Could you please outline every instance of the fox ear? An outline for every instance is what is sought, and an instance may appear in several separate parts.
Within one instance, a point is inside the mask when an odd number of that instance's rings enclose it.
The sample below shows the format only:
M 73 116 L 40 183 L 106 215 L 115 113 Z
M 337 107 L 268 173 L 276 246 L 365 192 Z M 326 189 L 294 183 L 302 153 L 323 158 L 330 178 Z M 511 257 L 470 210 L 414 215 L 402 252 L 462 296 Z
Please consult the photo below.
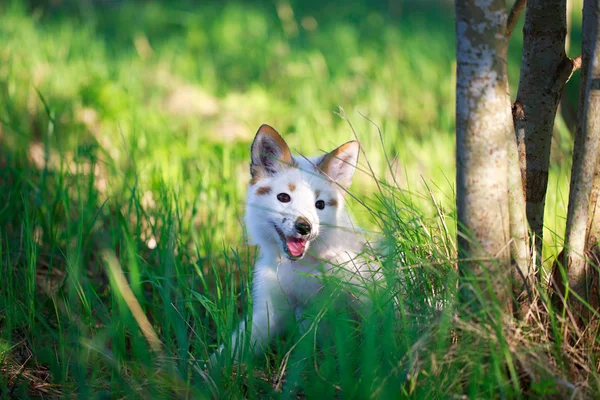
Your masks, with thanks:
M 344 144 L 322 157 L 318 164 L 319 169 L 344 188 L 346 189 L 350 186 L 356 167 L 358 159 L 360 146 L 358 141 L 351 141 Z
M 279 169 L 289 166 L 293 164 L 293 159 L 289 147 L 275 129 L 268 125 L 264 124 L 258 129 L 251 147 L 251 166 L 252 184 L 266 176 L 273 176 Z

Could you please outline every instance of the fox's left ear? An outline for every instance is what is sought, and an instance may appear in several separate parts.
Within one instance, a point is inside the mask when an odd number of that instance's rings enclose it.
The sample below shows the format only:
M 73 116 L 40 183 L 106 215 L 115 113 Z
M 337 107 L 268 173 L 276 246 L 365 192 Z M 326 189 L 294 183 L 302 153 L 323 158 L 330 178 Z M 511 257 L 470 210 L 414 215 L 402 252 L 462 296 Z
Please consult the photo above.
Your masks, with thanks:
M 360 146 L 358 141 L 350 141 L 340 146 L 322 157 L 318 164 L 319 169 L 321 170 L 340 185 L 346 189 L 350 186 L 357 164 L 359 154 Z

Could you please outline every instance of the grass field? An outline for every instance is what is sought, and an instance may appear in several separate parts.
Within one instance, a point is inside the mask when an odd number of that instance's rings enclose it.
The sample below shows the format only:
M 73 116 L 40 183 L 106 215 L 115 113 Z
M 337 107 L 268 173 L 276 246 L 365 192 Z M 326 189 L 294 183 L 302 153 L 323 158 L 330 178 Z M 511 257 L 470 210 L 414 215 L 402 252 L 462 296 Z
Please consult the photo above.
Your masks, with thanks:
M 338 3 L 310 1 L 214 2 L 136 2 L 128 1 L 3 3 L 0 7 L 0 222 L 0 397 L 77 395 L 82 398 L 236 398 L 240 397 L 451 398 L 465 395 L 470 398 L 571 395 L 573 382 L 598 392 L 597 378 L 577 378 L 563 344 L 547 337 L 560 329 L 559 315 L 542 331 L 506 331 L 494 323 L 474 325 L 457 317 L 455 300 L 454 139 L 454 16 L 451 1 L 369 1 Z M 249 145 L 258 126 L 266 122 L 277 128 L 294 150 L 313 156 L 354 138 L 342 107 L 365 150 L 352 190 L 361 202 L 350 200 L 350 209 L 364 228 L 383 235 L 393 251 L 381 264 L 393 291 L 375 300 L 372 311 L 359 321 L 324 304 L 314 321 L 328 320 L 334 328 L 328 346 L 316 348 L 314 339 L 320 335 L 317 322 L 307 333 L 279 341 L 267 360 L 243 356 L 247 364 L 239 369 L 226 360 L 223 370 L 203 371 L 203 359 L 228 338 L 249 305 L 248 290 L 255 250 L 246 246 L 242 221 L 245 192 L 249 179 Z M 545 258 L 560 249 L 566 211 L 572 140 L 562 121 L 557 122 L 548 200 Z M 514 34 L 508 64 L 514 94 L 518 80 L 521 38 Z M 400 261 L 413 279 L 398 282 L 396 267 Z M 577 81 L 568 83 L 569 95 L 576 97 Z M 400 302 L 398 315 L 391 305 L 391 295 Z M 433 303 L 442 298 L 446 305 L 440 312 Z

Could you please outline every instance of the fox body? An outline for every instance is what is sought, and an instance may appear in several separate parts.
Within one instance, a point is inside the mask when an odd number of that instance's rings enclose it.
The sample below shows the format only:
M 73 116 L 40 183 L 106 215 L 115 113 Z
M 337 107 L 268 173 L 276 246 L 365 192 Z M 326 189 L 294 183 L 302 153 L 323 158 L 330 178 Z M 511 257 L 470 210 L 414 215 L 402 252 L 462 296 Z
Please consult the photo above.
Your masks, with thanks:
M 350 185 L 359 156 L 359 145 L 356 140 L 344 144 L 327 154 L 312 158 L 294 157 L 286 143 L 272 127 L 264 125 L 259 128 L 251 148 L 251 184 L 248 191 L 245 222 L 251 243 L 259 246 L 259 254 L 254 270 L 252 289 L 253 304 L 252 327 L 247 327 L 243 321 L 232 339 L 232 353 L 241 335 L 248 334 L 255 354 L 260 354 L 270 342 L 273 336 L 283 334 L 291 317 L 301 322 L 304 311 L 320 292 L 323 286 L 323 275 L 339 274 L 344 281 L 355 282 L 374 279 L 377 274 L 371 270 L 371 265 L 361 257 L 365 244 L 344 208 L 346 190 Z M 361 293 L 351 296 L 352 303 L 361 298 Z

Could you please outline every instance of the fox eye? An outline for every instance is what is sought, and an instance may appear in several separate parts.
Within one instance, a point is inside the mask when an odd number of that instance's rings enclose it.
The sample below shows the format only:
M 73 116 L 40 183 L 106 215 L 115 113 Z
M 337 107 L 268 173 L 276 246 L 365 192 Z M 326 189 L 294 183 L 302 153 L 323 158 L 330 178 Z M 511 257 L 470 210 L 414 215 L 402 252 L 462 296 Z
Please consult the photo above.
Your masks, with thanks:
M 277 195 L 277 199 L 281 202 L 283 203 L 287 203 L 290 202 L 291 198 L 290 197 L 287 193 L 281 193 Z
M 323 210 L 325 207 L 325 202 L 323 200 L 319 200 L 315 203 L 315 207 L 320 210 Z

